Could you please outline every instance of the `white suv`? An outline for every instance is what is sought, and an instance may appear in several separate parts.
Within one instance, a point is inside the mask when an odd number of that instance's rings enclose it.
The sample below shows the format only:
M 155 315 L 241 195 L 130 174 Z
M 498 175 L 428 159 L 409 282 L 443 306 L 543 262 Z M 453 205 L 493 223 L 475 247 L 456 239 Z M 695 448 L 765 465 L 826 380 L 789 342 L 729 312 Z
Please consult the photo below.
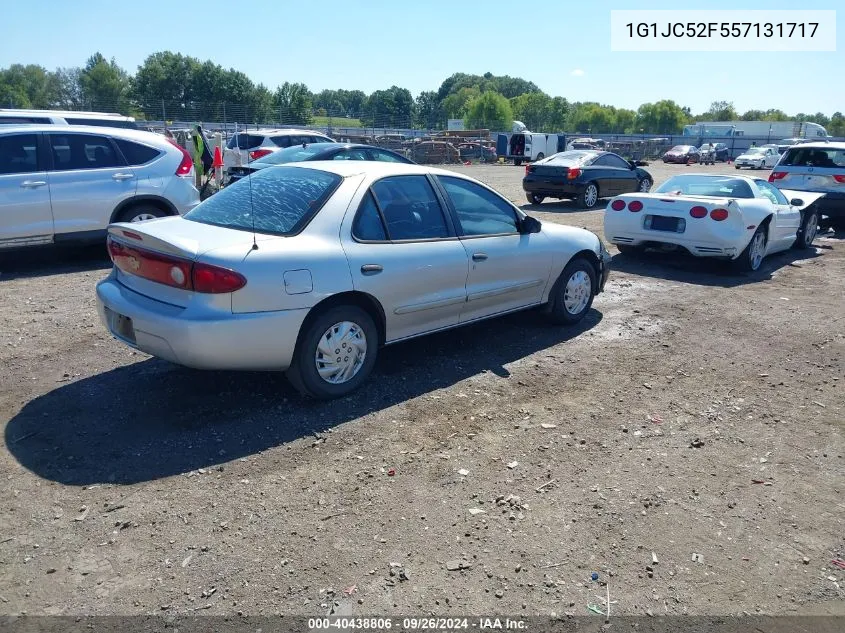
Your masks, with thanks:
M 199 193 L 194 185 L 194 169 L 191 155 L 161 135 L 143 131 L 84 126 L 27 125 L 0 127 L 0 250 L 18 247 L 69 242 L 91 242 L 104 239 L 107 224 L 117 221 L 140 221 L 168 215 L 184 214 L 199 203 Z
M 815 205 L 821 217 L 820 225 L 824 228 L 831 226 L 835 229 L 845 231 L 845 142 L 809 142 L 788 148 L 770 174 L 769 181 L 780 189 L 825 193 L 824 197 L 820 198 Z
M 223 153 L 224 171 L 228 171 L 232 167 L 239 167 L 261 158 L 279 149 L 296 145 L 326 142 L 334 142 L 334 140 L 326 135 L 312 130 L 286 129 L 275 129 L 271 130 L 258 130 L 237 132 L 229 139 Z

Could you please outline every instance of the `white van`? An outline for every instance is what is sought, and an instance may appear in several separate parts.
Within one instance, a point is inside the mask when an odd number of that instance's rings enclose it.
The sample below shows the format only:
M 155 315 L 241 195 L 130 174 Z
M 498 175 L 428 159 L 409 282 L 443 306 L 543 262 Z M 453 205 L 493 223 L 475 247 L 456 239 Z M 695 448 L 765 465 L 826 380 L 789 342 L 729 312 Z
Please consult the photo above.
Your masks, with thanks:
M 0 109 L 0 125 L 52 124 L 61 125 L 85 125 L 103 127 L 111 127 L 129 129 L 138 129 L 134 118 L 114 113 L 82 112 L 72 111 L 23 109 Z
M 524 162 L 530 162 L 541 159 L 561 151 L 558 145 L 559 139 L 557 134 L 534 133 L 527 130 L 525 125 L 518 121 L 514 121 L 513 132 L 507 142 L 506 159 L 513 160 L 515 165 L 519 166 Z

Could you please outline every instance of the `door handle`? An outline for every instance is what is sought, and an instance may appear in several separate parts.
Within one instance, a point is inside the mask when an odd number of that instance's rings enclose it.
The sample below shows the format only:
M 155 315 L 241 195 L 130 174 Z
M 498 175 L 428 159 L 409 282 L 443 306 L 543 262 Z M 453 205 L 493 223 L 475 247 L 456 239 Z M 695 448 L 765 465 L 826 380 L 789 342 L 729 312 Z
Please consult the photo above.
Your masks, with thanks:
M 112 176 L 113 179 L 117 181 L 121 181 L 130 179 L 134 178 L 134 174 L 121 173 L 117 173 Z
M 24 188 L 35 188 L 47 185 L 47 181 L 31 181 L 27 180 L 22 182 L 20 186 Z
M 488 255 L 485 253 L 478 252 L 480 253 L 474 253 L 472 256 L 473 261 L 483 261 L 488 259 Z
M 362 274 L 367 275 L 372 275 L 377 274 L 383 271 L 383 266 L 376 264 L 367 264 L 361 266 L 361 270 Z

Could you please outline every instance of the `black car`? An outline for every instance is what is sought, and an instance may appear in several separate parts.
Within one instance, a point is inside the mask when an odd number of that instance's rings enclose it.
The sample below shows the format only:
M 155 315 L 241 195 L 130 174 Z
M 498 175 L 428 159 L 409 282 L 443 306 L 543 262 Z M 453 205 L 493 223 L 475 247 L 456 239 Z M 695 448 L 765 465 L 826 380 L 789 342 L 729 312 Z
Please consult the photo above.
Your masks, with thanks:
M 596 150 L 574 150 L 558 153 L 526 166 L 526 173 L 523 179 L 523 188 L 527 195 L 528 202 L 539 205 L 545 198 L 576 199 L 579 207 L 593 208 L 601 197 L 610 197 L 635 191 L 648 192 L 653 183 L 653 178 L 648 172 L 614 153 Z
M 313 143 L 294 146 L 277 150 L 255 161 L 243 166 L 229 168 L 227 184 L 231 184 L 258 170 L 277 165 L 294 162 L 326 160 L 349 160 L 395 162 L 415 165 L 413 161 L 398 153 L 385 148 L 368 145 L 345 143 Z

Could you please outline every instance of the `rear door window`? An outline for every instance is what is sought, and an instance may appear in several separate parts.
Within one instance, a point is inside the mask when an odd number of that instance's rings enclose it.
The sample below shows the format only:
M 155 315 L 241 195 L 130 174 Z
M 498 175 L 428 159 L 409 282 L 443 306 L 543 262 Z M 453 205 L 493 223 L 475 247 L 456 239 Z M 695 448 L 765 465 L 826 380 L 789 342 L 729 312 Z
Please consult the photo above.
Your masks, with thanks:
M 428 179 L 422 175 L 396 176 L 384 178 L 374 183 L 371 189 L 387 224 L 387 229 L 390 240 L 417 240 L 449 237 L 449 230 L 440 203 Z
M 0 136 L 0 175 L 32 173 L 38 171 L 38 153 L 37 134 L 13 134 Z
M 320 170 L 300 168 L 281 165 L 270 169 L 264 169 L 223 189 L 203 202 L 183 217 L 189 220 L 244 231 L 255 231 L 259 233 L 289 235 L 299 233 L 322 207 L 342 181 L 340 176 Z
M 160 155 L 160 151 L 145 145 L 122 139 L 115 139 L 115 141 L 129 165 L 134 166 L 146 164 Z
M 364 241 L 385 241 L 388 237 L 381 217 L 371 192 L 367 192 L 365 197 L 360 206 L 352 227 L 352 234 L 356 239 Z
M 53 170 L 58 171 L 95 169 L 119 167 L 124 165 L 123 159 L 119 157 L 110 139 L 105 136 L 81 134 L 51 134 L 49 136 L 53 159 Z
M 263 143 L 264 136 L 244 133 L 240 133 L 231 138 L 227 144 L 227 148 L 231 149 L 235 149 L 236 147 L 241 150 L 246 150 L 258 147 Z
M 286 148 L 291 146 L 291 135 L 280 135 L 278 136 L 271 137 L 271 141 L 277 146 L 282 148 Z
M 804 147 L 798 146 L 788 149 L 786 153 L 780 162 L 780 166 L 810 167 L 829 168 L 845 168 L 845 150 L 833 148 L 826 148 Z

